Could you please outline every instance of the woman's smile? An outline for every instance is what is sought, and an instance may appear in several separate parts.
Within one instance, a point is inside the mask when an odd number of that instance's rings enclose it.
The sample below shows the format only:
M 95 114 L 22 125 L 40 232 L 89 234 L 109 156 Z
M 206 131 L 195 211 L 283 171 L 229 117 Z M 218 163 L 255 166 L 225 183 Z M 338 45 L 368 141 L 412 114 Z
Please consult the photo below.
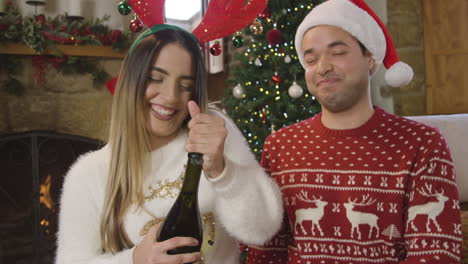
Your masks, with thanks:
M 172 119 L 177 111 L 177 110 L 159 105 L 155 104 L 151 104 L 151 107 L 153 115 L 158 119 L 163 120 L 168 120 Z

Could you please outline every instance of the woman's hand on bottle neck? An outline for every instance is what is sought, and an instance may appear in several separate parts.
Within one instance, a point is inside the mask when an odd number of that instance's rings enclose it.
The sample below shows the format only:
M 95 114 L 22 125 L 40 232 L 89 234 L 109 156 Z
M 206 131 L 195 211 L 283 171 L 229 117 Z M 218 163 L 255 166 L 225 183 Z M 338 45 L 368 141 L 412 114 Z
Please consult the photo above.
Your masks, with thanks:
M 224 119 L 219 117 L 210 115 L 206 113 L 201 113 L 200 109 L 196 103 L 191 100 L 188 104 L 189 112 L 191 116 L 191 120 L 188 124 L 189 134 L 186 142 L 185 149 L 188 152 L 197 152 L 203 154 L 204 161 L 203 166 L 203 170 L 205 175 L 212 178 L 218 177 L 223 171 L 225 166 L 224 155 L 224 145 L 228 133 L 226 128 Z

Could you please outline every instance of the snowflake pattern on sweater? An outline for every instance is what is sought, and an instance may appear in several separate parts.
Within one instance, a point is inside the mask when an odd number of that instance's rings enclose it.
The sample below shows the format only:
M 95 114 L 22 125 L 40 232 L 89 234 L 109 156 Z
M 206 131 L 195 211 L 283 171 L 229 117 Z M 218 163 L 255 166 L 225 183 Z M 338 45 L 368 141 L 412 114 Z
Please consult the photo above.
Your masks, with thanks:
M 436 129 L 408 119 L 390 114 L 375 106 L 375 112 L 369 121 L 360 127 L 348 130 L 330 130 L 321 123 L 321 114 L 277 131 L 268 137 L 265 143 L 262 158 L 262 165 L 281 187 L 286 211 L 282 229 L 270 242 L 261 247 L 250 245 L 247 263 L 357 264 L 362 263 L 460 263 L 462 251 L 462 234 L 459 202 L 452 160 L 445 141 Z

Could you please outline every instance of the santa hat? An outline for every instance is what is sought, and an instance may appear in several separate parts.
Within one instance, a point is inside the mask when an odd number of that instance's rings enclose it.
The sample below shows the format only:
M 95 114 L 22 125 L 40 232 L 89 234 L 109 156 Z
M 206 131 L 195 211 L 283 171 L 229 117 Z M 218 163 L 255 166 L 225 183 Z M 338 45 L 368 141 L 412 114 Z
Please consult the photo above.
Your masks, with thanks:
M 363 0 L 329 0 L 314 8 L 304 19 L 298 28 L 295 38 L 295 45 L 298 56 L 303 67 L 305 67 L 304 58 L 302 51 L 302 41 L 305 33 L 311 28 L 318 25 L 329 25 L 338 27 L 348 32 L 359 40 L 372 54 L 377 66 L 371 73 L 372 75 L 382 63 L 387 69 L 385 76 L 385 80 L 390 86 L 397 87 L 403 86 L 409 83 L 413 77 L 413 69 L 407 64 L 399 61 L 394 44 L 390 35 L 385 26 L 377 16 Z

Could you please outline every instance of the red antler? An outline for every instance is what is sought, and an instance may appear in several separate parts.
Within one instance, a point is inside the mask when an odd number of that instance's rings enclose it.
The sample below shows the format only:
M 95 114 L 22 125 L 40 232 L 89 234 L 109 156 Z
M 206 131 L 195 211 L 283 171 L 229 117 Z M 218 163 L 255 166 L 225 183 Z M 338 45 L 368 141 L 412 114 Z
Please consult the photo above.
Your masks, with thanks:
M 223 37 L 231 34 L 246 26 L 256 18 L 266 7 L 268 0 L 252 0 L 245 6 L 245 0 L 210 0 L 206 13 L 201 22 L 193 32 L 193 33 L 199 40 L 201 44 L 211 40 Z
M 164 12 L 165 0 L 128 0 L 128 2 L 141 21 L 148 27 L 158 24 L 165 24 Z
M 196 36 L 201 44 L 205 43 L 209 41 L 229 35 L 237 31 L 246 26 L 263 11 L 266 7 L 268 0 L 252 0 L 245 6 L 245 0 L 210 0 L 206 13 L 201 22 L 192 33 Z M 164 12 L 164 8 L 165 0 L 128 0 L 128 2 L 141 21 L 148 27 L 152 27 L 153 25 L 165 23 Z M 114 95 L 115 85 L 117 80 L 117 76 L 106 84 L 110 92 Z

